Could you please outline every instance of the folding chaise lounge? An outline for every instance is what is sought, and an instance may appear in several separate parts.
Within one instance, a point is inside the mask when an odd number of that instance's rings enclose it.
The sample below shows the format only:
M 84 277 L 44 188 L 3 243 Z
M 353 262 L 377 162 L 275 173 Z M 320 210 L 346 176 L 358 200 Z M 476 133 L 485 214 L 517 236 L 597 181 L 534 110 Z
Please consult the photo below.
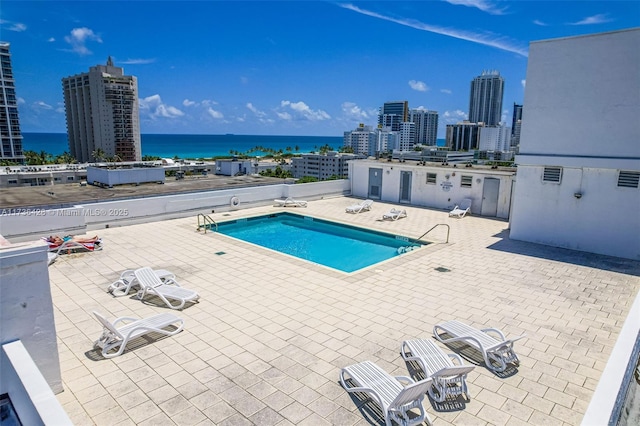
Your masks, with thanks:
M 128 295 L 132 289 L 139 286 L 139 284 L 135 277 L 135 270 L 125 270 L 120 276 L 120 278 L 109 286 L 107 292 L 112 294 L 116 297 Z M 174 274 L 164 269 L 157 269 L 153 271 L 159 279 L 168 284 L 180 285 L 175 280 L 176 278 Z
M 367 199 L 361 202 L 362 203 L 352 205 L 347 207 L 346 210 L 347 213 L 360 213 L 364 211 L 368 211 L 370 210 L 373 203 L 373 200 Z
M 499 330 L 495 328 L 477 329 L 459 321 L 451 320 L 434 326 L 433 332 L 436 339 L 444 343 L 456 342 L 461 341 L 481 352 L 487 368 L 495 372 L 502 372 L 506 370 L 508 364 L 519 365 L 519 360 L 513 349 L 514 342 L 525 337 L 524 335 L 511 339 L 506 339 L 504 334 Z M 442 338 L 442 333 L 448 334 L 451 338 Z M 488 333 L 493 333 L 497 336 L 495 338 Z
M 356 392 L 366 393 L 375 402 L 381 407 L 386 426 L 392 426 L 392 421 L 405 426 L 419 424 L 425 421 L 430 425 L 431 421 L 423 406 L 424 395 L 431 386 L 431 379 L 426 379 L 416 382 L 408 376 L 392 376 L 371 361 L 366 361 L 343 368 L 340 374 L 340 381 L 345 390 L 351 393 Z M 408 413 L 413 409 L 418 409 L 420 414 L 411 418 Z M 406 387 L 400 381 L 408 382 Z
M 393 208 L 389 211 L 389 212 L 383 215 L 383 220 L 397 220 L 400 218 L 408 217 L 407 216 L 406 210 L 401 210 Z
M 153 295 L 158 297 L 172 309 L 182 309 L 187 302 L 195 302 L 200 298 L 196 291 L 181 287 L 175 280 L 162 281 L 150 267 L 144 267 L 134 271 L 135 280 L 139 283 L 140 289 L 137 294 L 137 297 L 142 300 L 146 295 Z M 177 302 L 172 304 L 172 300 Z
M 65 253 L 88 251 L 90 252 L 102 249 L 102 241 L 100 238 L 81 240 L 76 240 L 75 237 L 67 236 L 63 238 L 57 237 L 43 237 L 42 239 L 48 243 L 49 251 L 59 255 Z
M 278 207 L 307 207 L 307 201 L 301 200 L 297 200 L 289 197 L 285 199 L 275 199 L 274 201 Z
M 472 200 L 468 198 L 464 198 L 460 203 L 461 204 L 456 205 L 453 210 L 449 212 L 449 217 L 463 218 L 466 214 L 470 213 L 471 203 L 472 205 Z
M 94 344 L 94 348 L 98 347 L 102 348 L 102 356 L 106 358 L 110 358 L 118 356 L 123 353 L 128 342 L 133 339 L 151 333 L 159 333 L 165 335 L 173 335 L 182 332 L 184 320 L 171 313 L 162 313 L 146 318 L 141 319 L 126 317 L 122 317 L 115 319 L 113 323 L 108 321 L 105 317 L 94 311 L 93 313 L 104 328 L 101 337 Z M 175 328 L 171 330 L 166 328 L 173 325 Z M 118 326 L 119 322 L 123 325 Z
M 405 340 L 401 346 L 401 355 L 405 361 L 414 361 L 418 363 L 426 377 L 432 379 L 432 385 L 429 389 L 429 394 L 434 401 L 439 402 L 444 402 L 449 396 L 454 398 L 460 395 L 464 395 L 467 401 L 471 400 L 466 381 L 467 374 L 475 368 L 475 366 L 469 365 L 463 365 L 463 360 L 458 354 L 445 354 L 435 343 L 430 340 L 423 339 Z

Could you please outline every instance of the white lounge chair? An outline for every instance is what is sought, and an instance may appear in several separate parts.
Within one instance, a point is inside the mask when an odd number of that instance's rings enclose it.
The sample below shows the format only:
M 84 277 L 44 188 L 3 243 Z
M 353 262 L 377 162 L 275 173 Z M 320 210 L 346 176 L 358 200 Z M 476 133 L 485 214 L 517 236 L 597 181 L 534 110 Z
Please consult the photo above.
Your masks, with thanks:
M 103 248 L 103 244 L 102 239 L 97 239 L 94 241 L 85 241 L 79 242 L 72 239 L 68 239 L 60 243 L 52 241 L 49 237 L 43 237 L 42 239 L 49 245 L 49 251 L 58 255 L 66 253 L 89 252 L 100 250 Z
M 134 271 L 135 278 L 140 287 L 137 296 L 141 300 L 148 294 L 153 295 L 158 297 L 172 309 L 182 309 L 187 302 L 195 302 L 200 298 L 196 291 L 180 287 L 178 283 L 174 280 L 170 280 L 163 282 L 150 267 L 144 267 Z M 177 301 L 177 304 L 172 303 L 171 300 Z
M 445 354 L 432 340 L 421 339 L 405 340 L 401 346 L 401 354 L 405 361 L 414 361 L 418 363 L 426 377 L 432 379 L 432 385 L 429 389 L 429 394 L 434 401 L 439 402 L 443 402 L 449 397 L 456 397 L 463 394 L 469 402 L 470 395 L 466 381 L 467 374 L 473 370 L 476 366 L 468 365 L 463 365 L 463 360 L 458 354 Z
M 349 392 L 360 392 L 368 394 L 381 408 L 387 426 L 391 426 L 393 421 L 404 426 L 419 424 L 425 421 L 431 425 L 431 421 L 423 406 L 423 401 L 425 394 L 431 386 L 431 379 L 427 379 L 416 382 L 408 376 L 392 376 L 371 361 L 365 361 L 341 369 L 340 378 L 342 386 Z M 410 418 L 408 413 L 413 409 L 419 409 L 420 415 Z M 408 382 L 406 387 L 400 381 Z
M 112 294 L 116 297 L 125 296 L 129 294 L 132 289 L 140 286 L 135 277 L 135 270 L 125 270 L 120 276 L 118 280 L 114 282 L 108 287 L 107 292 Z M 180 285 L 175 280 L 175 275 L 167 270 L 162 269 L 158 269 L 153 271 L 159 279 L 168 284 Z
M 510 363 L 518 366 L 520 362 L 513 349 L 514 342 L 525 337 L 524 335 L 511 339 L 506 339 L 505 335 L 499 330 L 495 328 L 477 329 L 459 321 L 451 320 L 434 326 L 433 332 L 436 339 L 444 343 L 461 341 L 481 352 L 487 368 L 496 372 L 503 372 Z M 445 333 L 453 337 L 447 338 L 442 338 L 441 333 Z M 493 337 L 488 333 L 494 333 L 497 337 Z
M 373 200 L 367 199 L 361 202 L 362 203 L 352 205 L 347 207 L 346 210 L 347 213 L 360 213 L 364 211 L 368 211 L 372 208 Z
M 460 203 L 461 204 L 456 205 L 453 210 L 449 212 L 449 216 L 452 217 L 463 218 L 466 214 L 470 214 L 470 210 L 472 202 L 472 200 L 468 198 L 464 198 Z
M 393 208 L 389 211 L 389 212 L 383 215 L 383 220 L 397 220 L 400 218 L 408 217 L 407 216 L 406 210 L 401 210 Z
M 94 311 L 93 313 L 104 328 L 101 337 L 94 344 L 94 348 L 98 347 L 102 348 L 102 355 L 106 358 L 110 358 L 118 356 L 123 353 L 128 342 L 133 339 L 153 332 L 168 335 L 173 335 L 182 331 L 185 322 L 180 318 L 171 313 L 162 313 L 146 318 L 140 319 L 128 317 L 121 317 L 114 320 L 113 323 L 108 321 L 105 317 Z M 172 330 L 167 330 L 166 328 L 172 325 L 176 328 Z M 117 348 L 114 354 L 109 352 Z M 119 323 L 124 325 L 118 326 Z
M 274 200 L 277 206 L 282 207 L 307 207 L 307 201 L 301 200 L 297 200 L 289 197 L 285 199 L 278 199 Z

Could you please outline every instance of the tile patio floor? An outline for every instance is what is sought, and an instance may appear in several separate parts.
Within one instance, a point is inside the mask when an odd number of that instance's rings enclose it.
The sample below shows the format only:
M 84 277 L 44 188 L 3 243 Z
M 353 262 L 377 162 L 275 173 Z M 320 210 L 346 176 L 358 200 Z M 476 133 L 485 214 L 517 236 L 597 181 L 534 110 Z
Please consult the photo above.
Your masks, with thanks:
M 106 243 L 103 251 L 62 257 L 49 268 L 64 389 L 57 397 L 76 425 L 207 425 L 367 425 L 371 406 L 358 404 L 338 383 L 340 367 L 370 359 L 395 375 L 407 375 L 407 368 L 399 354 L 401 340 L 431 336 L 434 323 L 456 318 L 480 327 L 499 327 L 509 336 L 526 333 L 528 337 L 514 345 L 522 363 L 518 370 L 501 378 L 480 365 L 469 375 L 470 403 L 436 408 L 426 397 L 425 406 L 435 425 L 579 424 L 640 285 L 640 263 L 508 240 L 508 222 L 472 216 L 454 220 L 444 211 L 407 207 L 408 217 L 392 223 L 377 220 L 394 205 L 376 202 L 370 212 L 350 216 L 343 208 L 360 200 L 340 197 L 309 202 L 309 208 L 294 211 L 418 238 L 436 223 L 451 225 L 450 243 L 430 246 L 354 274 L 344 274 L 211 233 L 196 233 L 196 217 L 96 230 Z M 114 298 L 105 291 L 123 270 L 147 265 L 173 271 L 183 286 L 199 291 L 202 301 L 176 313 L 185 319 L 185 330 L 178 335 L 133 345 L 119 358 L 104 360 L 91 348 L 102 329 L 90 313 L 95 309 L 108 316 L 146 316 L 167 310 L 163 306 L 143 303 L 131 297 Z M 282 210 L 271 205 L 211 215 L 216 221 Z M 430 239 L 444 241 L 445 226 L 430 233 Z M 479 362 L 471 351 L 469 362 Z

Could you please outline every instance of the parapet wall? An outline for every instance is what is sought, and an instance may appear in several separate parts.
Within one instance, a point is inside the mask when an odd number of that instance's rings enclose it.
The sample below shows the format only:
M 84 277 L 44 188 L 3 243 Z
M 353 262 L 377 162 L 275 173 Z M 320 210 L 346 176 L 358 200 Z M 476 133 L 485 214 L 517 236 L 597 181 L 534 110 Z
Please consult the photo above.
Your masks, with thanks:
M 0 221 L 0 234 L 13 242 L 31 240 L 55 234 L 83 234 L 89 229 L 96 229 L 101 227 L 118 226 L 132 223 L 181 217 L 202 213 L 208 214 L 214 211 L 227 211 L 273 203 L 274 199 L 290 197 L 311 200 L 331 196 L 341 196 L 350 194 L 350 185 L 348 180 L 333 180 L 301 184 L 282 184 L 207 191 L 168 195 L 162 195 L 131 199 L 80 204 L 65 208 L 47 209 L 11 209 L 11 213 L 3 215 Z

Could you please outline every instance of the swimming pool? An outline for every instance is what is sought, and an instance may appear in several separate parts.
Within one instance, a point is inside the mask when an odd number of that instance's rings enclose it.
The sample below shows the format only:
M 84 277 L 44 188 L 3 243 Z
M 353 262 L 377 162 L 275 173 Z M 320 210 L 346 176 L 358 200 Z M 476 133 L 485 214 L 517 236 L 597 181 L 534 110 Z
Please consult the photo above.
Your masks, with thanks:
M 218 223 L 219 233 L 345 272 L 352 272 L 392 258 L 419 247 L 424 243 L 409 238 L 355 227 L 306 216 L 285 212 Z

